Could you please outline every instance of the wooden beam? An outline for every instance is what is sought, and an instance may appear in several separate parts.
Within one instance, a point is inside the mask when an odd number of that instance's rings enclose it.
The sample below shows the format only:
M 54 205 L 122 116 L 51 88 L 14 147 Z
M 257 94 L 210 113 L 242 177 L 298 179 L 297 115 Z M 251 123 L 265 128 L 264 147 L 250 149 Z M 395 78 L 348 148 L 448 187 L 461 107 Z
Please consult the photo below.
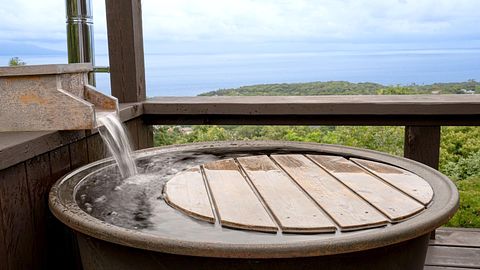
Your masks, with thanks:
M 440 140 L 440 126 L 406 126 L 405 129 L 404 156 L 407 158 L 420 162 L 433 168 L 438 170 L 439 162 Z M 430 239 L 436 239 L 436 234 L 435 230 L 430 233 Z
M 435 169 L 438 169 L 439 161 L 440 135 L 440 126 L 405 126 L 405 133 L 404 156 L 427 165 Z
M 392 125 L 396 126 L 411 125 L 429 126 L 434 125 L 480 125 L 480 95 L 428 95 L 410 96 L 281 96 L 235 97 L 231 96 L 207 97 L 158 97 L 145 101 L 143 109 L 144 114 L 143 119 L 149 124 L 247 124 L 302 125 Z
M 123 103 L 132 102 L 140 102 L 146 100 L 145 74 L 144 59 L 143 38 L 142 21 L 141 0 L 106 0 L 107 30 L 108 34 L 109 50 L 111 90 L 112 95 L 118 98 L 119 102 Z M 142 122 L 136 127 L 137 131 L 136 134 L 140 134 L 145 135 L 140 139 L 149 138 L 153 138 L 153 131 L 151 127 Z M 136 143 L 136 148 L 151 145 L 148 141 Z
M 110 71 L 111 87 L 112 95 L 118 98 L 119 102 L 136 102 L 146 100 L 144 57 L 143 42 L 142 23 L 141 0 L 106 0 L 106 10 Z

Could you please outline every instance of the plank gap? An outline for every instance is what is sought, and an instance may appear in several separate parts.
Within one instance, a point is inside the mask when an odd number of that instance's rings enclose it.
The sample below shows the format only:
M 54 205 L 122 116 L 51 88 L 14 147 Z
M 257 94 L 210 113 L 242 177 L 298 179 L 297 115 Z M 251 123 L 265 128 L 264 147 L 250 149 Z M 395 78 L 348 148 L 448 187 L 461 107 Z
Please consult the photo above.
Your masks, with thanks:
M 219 215 L 218 210 L 215 204 L 211 189 L 207 180 L 203 165 L 200 165 L 200 171 L 202 175 L 202 179 L 203 179 L 206 190 L 214 218 L 215 222 L 214 224 L 220 226 L 221 226 L 221 220 Z
M 401 193 L 402 193 L 413 200 L 424 206 L 424 210 L 425 208 L 426 210 L 428 203 L 426 204 L 406 192 L 398 187 L 387 181 L 386 180 L 360 163 L 353 159 L 346 159 L 352 162 L 361 168 L 365 173 L 370 175 L 375 178 L 389 186 L 395 189 Z
M 335 231 L 342 231 L 341 227 L 337 221 L 327 212 L 325 210 L 305 189 L 294 180 L 293 176 L 288 173 L 282 166 L 281 164 L 280 164 L 274 159 L 270 156 L 268 156 L 271 161 L 278 167 L 282 170 L 292 183 L 319 209 L 332 223 L 335 227 Z
M 389 222 L 387 223 L 393 223 L 393 220 L 391 219 L 386 215 L 381 210 L 364 198 L 357 193 L 357 192 L 341 181 L 325 168 L 314 160 L 308 155 L 304 155 L 305 157 L 311 161 L 321 169 L 326 172 L 326 173 L 332 177 L 339 183 L 355 194 L 359 198 L 364 202 L 371 206 Z
M 312 160 L 336 177 L 340 181 L 349 187 L 361 197 L 373 205 L 390 219 L 394 223 L 398 223 L 419 213 L 425 209 L 425 205 L 421 204 L 393 188 L 367 173 L 363 169 L 344 157 L 332 156 L 308 155 Z M 364 190 L 364 184 L 368 184 L 369 190 Z
M 260 202 L 265 210 L 277 227 L 278 231 L 276 232 L 280 234 L 283 232 L 281 224 L 277 217 L 274 215 L 272 211 L 259 192 L 248 175 L 245 171 L 245 170 L 238 161 L 236 157 L 233 159 L 239 170 L 240 174 L 244 177 L 245 180 L 248 184 L 257 198 Z
M 368 173 L 377 178 L 413 199 L 426 207 L 433 201 L 433 190 L 431 186 L 427 181 L 416 174 L 399 167 L 389 164 L 384 163 L 377 161 L 363 159 L 353 158 L 348 159 Z M 381 172 L 381 170 L 386 168 L 390 167 L 399 172 L 400 173 L 390 173 Z M 398 183 L 398 180 L 392 176 L 396 174 L 397 175 L 401 175 L 404 181 L 402 183 Z M 402 184 L 410 184 L 413 188 L 416 183 L 416 188 L 410 191 L 408 186 L 402 186 Z M 390 174 L 390 180 L 388 178 Z M 419 191 L 416 194 L 415 191 Z M 395 184 L 396 181 L 398 185 Z

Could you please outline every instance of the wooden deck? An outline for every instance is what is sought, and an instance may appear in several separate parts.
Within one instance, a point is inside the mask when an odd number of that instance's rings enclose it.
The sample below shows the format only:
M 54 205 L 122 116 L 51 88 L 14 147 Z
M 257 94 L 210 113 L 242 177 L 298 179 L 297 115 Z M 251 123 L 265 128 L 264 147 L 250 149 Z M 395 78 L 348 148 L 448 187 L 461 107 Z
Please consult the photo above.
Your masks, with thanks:
M 425 270 L 457 270 L 480 269 L 480 229 L 454 228 L 441 228 L 436 231 L 436 240 L 431 240 L 425 264 Z

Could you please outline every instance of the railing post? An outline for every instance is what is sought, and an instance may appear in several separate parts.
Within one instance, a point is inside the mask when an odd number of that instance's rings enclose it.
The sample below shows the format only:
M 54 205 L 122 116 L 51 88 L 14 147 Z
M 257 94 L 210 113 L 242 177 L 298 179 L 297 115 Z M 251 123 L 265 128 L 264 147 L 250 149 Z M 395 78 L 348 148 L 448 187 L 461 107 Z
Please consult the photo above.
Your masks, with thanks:
M 438 169 L 439 161 L 440 139 L 440 126 L 405 126 L 405 132 L 404 155 L 407 158 L 420 162 L 429 166 L 435 169 Z
M 106 10 L 109 54 L 111 91 L 113 96 L 117 97 L 120 103 L 137 102 L 146 100 L 145 75 L 142 22 L 141 0 L 106 0 Z M 136 126 L 137 130 L 129 132 L 136 132 L 142 136 L 146 141 L 139 144 L 143 147 L 153 146 L 152 128 L 146 125 L 139 118 Z
M 405 129 L 404 156 L 407 158 L 420 162 L 433 168 L 438 170 L 439 163 L 440 141 L 440 126 L 406 126 Z M 431 235 L 431 239 L 435 239 L 435 231 L 432 231 Z

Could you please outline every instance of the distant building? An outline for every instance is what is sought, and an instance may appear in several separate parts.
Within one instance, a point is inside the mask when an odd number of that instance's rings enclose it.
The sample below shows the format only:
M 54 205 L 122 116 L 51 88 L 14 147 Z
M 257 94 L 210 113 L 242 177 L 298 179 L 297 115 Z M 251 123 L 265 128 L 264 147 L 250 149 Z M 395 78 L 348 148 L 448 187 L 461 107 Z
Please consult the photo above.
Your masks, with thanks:
M 457 93 L 462 94 L 475 94 L 475 91 L 474 90 L 470 90 L 462 89 Z

